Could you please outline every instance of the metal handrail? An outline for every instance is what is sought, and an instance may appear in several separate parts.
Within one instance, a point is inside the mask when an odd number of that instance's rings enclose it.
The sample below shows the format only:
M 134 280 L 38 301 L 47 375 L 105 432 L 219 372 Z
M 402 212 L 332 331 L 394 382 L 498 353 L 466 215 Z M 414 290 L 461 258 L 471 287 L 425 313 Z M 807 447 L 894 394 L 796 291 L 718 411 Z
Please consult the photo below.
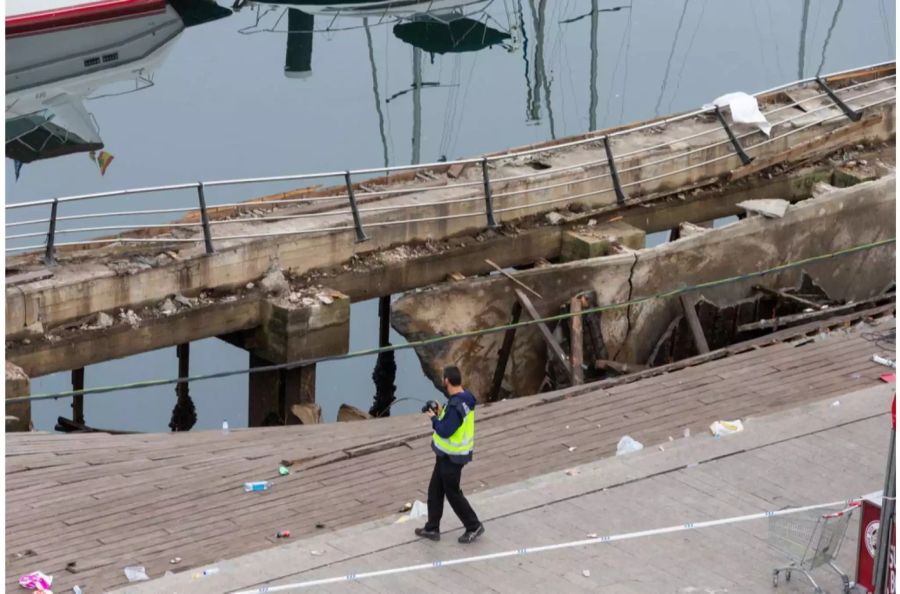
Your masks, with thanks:
M 239 180 L 224 180 L 124 190 L 66 197 L 59 199 L 7 205 L 7 209 L 51 204 L 52 208 L 46 258 L 48 262 L 52 262 L 55 245 L 85 245 L 103 243 L 161 243 L 206 241 L 207 253 L 213 253 L 211 226 L 243 222 L 247 219 L 222 219 L 210 222 L 203 194 L 204 187 L 232 185 L 262 181 L 267 182 L 345 176 L 347 194 L 323 197 L 309 197 L 287 200 L 277 200 L 262 202 L 243 202 L 230 205 L 217 205 L 216 209 L 231 206 L 243 207 L 258 205 L 280 207 L 286 202 L 309 202 L 315 200 L 350 200 L 350 210 L 332 210 L 323 212 L 263 217 L 254 217 L 251 221 L 279 221 L 304 218 L 344 216 L 351 213 L 354 218 L 354 227 L 339 227 L 216 237 L 216 240 L 240 239 L 284 235 L 291 235 L 355 229 L 359 242 L 367 239 L 362 227 L 360 212 L 374 212 L 443 205 L 485 200 L 485 213 L 470 213 L 394 221 L 370 222 L 368 226 L 398 225 L 407 222 L 427 221 L 478 216 L 487 216 L 489 226 L 496 226 L 493 216 L 492 198 L 551 189 L 557 187 L 608 177 L 610 172 L 588 178 L 496 194 L 492 192 L 487 165 L 490 160 L 509 159 L 536 152 L 543 152 L 577 144 L 581 144 L 633 132 L 650 127 L 660 126 L 664 121 L 657 121 L 635 128 L 630 128 L 614 133 L 581 139 L 571 143 L 516 153 L 433 164 L 375 168 L 356 171 L 365 174 L 422 169 L 430 166 L 447 167 L 457 164 L 482 163 L 483 180 L 451 184 L 361 193 L 360 196 L 394 195 L 411 192 L 420 193 L 431 190 L 484 185 L 484 197 L 468 197 L 452 200 L 404 205 L 378 206 L 358 209 L 351 180 L 352 172 L 293 175 Z M 109 226 L 56 230 L 56 221 L 136 214 L 154 214 L 166 212 L 192 212 L 198 209 L 159 209 L 129 212 L 97 213 L 56 217 L 59 202 L 191 188 L 199 192 L 201 223 L 181 223 Z M 107 230 L 176 228 L 195 227 L 203 227 L 203 238 L 161 238 L 157 239 L 122 237 L 55 244 L 55 235 Z M 681 158 L 727 143 L 729 139 L 622 170 L 632 171 Z M 512 206 L 496 210 L 496 212 L 508 212 L 563 201 L 569 201 L 585 196 L 614 190 L 610 188 L 553 200 Z M 512 179 L 541 177 L 545 175 L 557 174 L 564 169 L 581 168 L 606 162 L 598 161 L 506 178 L 498 178 L 493 183 L 498 183 Z M 729 154 L 685 168 L 617 187 L 630 187 L 733 156 Z M 781 106 L 766 113 L 770 115 L 825 96 L 826 92 Z M 833 108 L 833 104 L 827 104 L 820 107 L 774 123 L 774 127 L 825 109 Z M 844 92 L 863 85 L 895 78 L 895 74 L 843 87 L 837 91 Z M 893 86 L 879 88 L 847 99 L 852 100 L 897 89 Z M 8 226 L 20 226 L 48 222 L 47 218 L 9 223 Z M 8 240 L 41 236 L 45 233 L 26 233 L 6 237 Z M 710 110 L 699 111 L 667 119 L 665 122 L 677 121 Z M 658 147 L 650 147 L 622 154 L 620 158 L 652 150 Z M 7 248 L 7 253 L 34 249 L 42 246 Z M 716 127 L 687 137 L 693 138 L 714 132 Z M 681 138 L 657 145 L 661 147 L 686 140 Z M 775 89 L 795 86 L 807 81 L 789 83 Z M 832 117 L 811 123 L 815 126 L 836 118 Z M 892 100 L 894 97 L 865 106 L 863 109 Z M 756 134 L 755 130 L 739 136 L 743 138 Z M 770 140 L 752 145 L 757 146 L 776 140 Z M 853 72 L 859 69 L 852 69 L 844 72 Z

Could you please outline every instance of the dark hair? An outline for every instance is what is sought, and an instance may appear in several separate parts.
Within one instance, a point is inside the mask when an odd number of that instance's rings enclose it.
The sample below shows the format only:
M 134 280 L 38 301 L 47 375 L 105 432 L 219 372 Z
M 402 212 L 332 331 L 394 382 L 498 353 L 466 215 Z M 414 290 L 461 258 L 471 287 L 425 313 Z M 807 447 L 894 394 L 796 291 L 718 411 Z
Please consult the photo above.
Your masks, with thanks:
M 460 386 L 462 382 L 461 371 L 455 366 L 448 366 L 443 369 L 443 378 L 447 380 L 452 386 Z

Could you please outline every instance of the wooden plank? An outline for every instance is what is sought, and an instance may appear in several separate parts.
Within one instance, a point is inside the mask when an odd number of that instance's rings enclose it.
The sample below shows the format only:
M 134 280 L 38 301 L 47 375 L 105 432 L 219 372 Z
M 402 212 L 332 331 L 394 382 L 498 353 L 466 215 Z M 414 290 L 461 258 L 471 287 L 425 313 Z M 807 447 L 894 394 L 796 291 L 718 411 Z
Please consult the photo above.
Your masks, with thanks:
M 695 309 L 695 300 L 689 297 L 685 294 L 681 294 L 680 299 L 683 309 L 685 317 L 687 320 L 693 336 L 695 345 L 700 354 L 706 354 L 710 352 L 703 330 Z
M 737 327 L 737 332 L 742 332 L 788 326 L 807 321 L 829 318 L 841 313 L 852 311 L 871 303 L 890 299 L 891 303 L 872 309 L 872 314 L 884 313 L 892 310 L 896 306 L 893 302 L 895 298 L 892 294 L 859 302 L 808 312 L 783 316 L 769 319 L 764 319 L 754 322 L 741 325 Z
M 539 322 L 537 326 L 548 345 L 552 353 L 569 375 L 570 379 L 572 372 L 570 363 L 567 357 L 545 323 Z M 533 320 L 541 319 L 541 317 L 528 297 L 520 289 L 514 289 L 517 297 Z
M 492 381 L 492 385 L 487 397 L 488 402 L 497 400 L 501 388 L 508 360 L 511 353 L 517 328 L 513 327 L 505 331 L 503 342 L 498 355 L 498 361 Z M 522 312 L 522 304 L 517 300 L 513 305 L 511 321 L 510 323 L 514 325 L 518 323 Z
M 583 365 L 583 344 L 582 319 L 580 314 L 582 310 L 582 296 L 576 296 L 570 300 L 570 313 L 574 314 L 570 321 L 570 344 L 572 373 L 571 371 L 573 385 L 580 385 L 584 383 Z
M 817 303 L 799 296 L 787 293 L 784 291 L 773 289 L 758 285 L 754 285 L 753 290 L 784 300 L 793 301 L 806 307 L 810 307 L 814 309 L 827 309 L 828 305 Z

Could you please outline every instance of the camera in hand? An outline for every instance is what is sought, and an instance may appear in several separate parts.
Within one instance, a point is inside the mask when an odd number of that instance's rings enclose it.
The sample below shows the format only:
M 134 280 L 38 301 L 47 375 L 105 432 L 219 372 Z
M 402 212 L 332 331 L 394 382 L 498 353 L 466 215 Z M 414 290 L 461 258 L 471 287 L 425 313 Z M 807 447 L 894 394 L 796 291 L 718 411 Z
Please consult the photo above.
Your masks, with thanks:
M 439 405 L 436 401 L 432 400 L 428 400 L 422 408 L 420 412 L 425 413 L 430 410 L 437 415 L 439 410 Z

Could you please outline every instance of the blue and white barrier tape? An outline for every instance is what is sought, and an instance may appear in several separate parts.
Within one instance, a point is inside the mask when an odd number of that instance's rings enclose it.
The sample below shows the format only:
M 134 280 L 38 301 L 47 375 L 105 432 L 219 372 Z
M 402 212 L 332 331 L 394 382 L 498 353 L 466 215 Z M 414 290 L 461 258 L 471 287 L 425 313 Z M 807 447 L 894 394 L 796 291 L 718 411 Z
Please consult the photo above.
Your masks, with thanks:
M 853 499 L 774 511 L 769 511 L 708 521 L 691 522 L 667 527 L 606 536 L 600 536 L 562 543 L 517 549 L 488 554 L 446 560 L 442 561 L 438 560 L 425 563 L 367 572 L 355 573 L 340 576 L 279 585 L 262 586 L 255 589 L 238 591 L 233 594 L 263 594 L 308 588 L 349 581 L 356 581 L 371 578 L 483 561 L 583 546 L 608 543 L 646 537 L 719 526 L 798 513 L 812 510 L 853 505 L 861 500 Z

